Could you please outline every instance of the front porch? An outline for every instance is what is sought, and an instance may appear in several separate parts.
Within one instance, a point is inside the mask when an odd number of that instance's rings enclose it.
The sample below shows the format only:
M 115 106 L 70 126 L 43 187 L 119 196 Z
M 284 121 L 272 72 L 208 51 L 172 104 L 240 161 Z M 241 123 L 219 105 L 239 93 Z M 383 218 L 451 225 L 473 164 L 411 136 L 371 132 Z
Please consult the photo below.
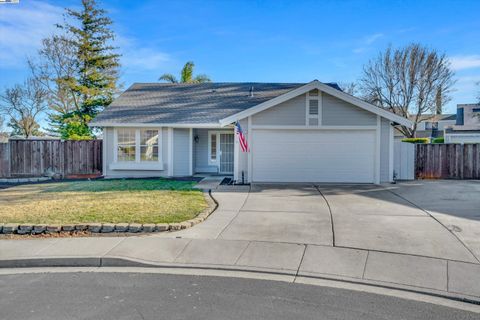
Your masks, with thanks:
M 234 169 L 235 138 L 233 129 L 202 128 L 200 129 L 192 129 L 192 162 L 193 174 L 228 175 L 233 175 Z

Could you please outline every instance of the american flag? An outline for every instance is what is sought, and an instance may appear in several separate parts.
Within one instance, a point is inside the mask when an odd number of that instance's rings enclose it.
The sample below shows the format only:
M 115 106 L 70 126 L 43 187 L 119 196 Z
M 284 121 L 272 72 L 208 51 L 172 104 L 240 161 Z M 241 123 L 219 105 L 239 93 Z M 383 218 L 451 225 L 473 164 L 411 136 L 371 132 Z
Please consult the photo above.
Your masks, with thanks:
M 236 122 L 235 127 L 236 125 L 236 133 L 238 137 L 241 148 L 243 152 L 247 152 L 249 151 L 248 144 L 242 129 L 239 122 Z

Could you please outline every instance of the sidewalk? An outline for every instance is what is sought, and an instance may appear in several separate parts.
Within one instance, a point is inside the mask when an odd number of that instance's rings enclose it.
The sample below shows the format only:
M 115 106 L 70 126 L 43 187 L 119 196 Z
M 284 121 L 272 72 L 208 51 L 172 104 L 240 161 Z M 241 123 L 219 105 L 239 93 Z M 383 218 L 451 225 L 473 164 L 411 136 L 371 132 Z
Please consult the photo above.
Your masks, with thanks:
M 250 241 L 240 241 L 217 239 L 198 239 L 164 238 L 148 236 L 134 236 L 130 237 L 67 238 L 34 240 L 0 240 L 0 267 L 7 268 L 26 267 L 87 266 L 96 267 L 119 266 L 176 267 L 207 269 L 253 271 L 289 275 L 297 277 L 309 277 L 338 280 L 396 288 L 466 300 L 480 302 L 480 265 L 455 261 L 414 256 L 326 246 Z

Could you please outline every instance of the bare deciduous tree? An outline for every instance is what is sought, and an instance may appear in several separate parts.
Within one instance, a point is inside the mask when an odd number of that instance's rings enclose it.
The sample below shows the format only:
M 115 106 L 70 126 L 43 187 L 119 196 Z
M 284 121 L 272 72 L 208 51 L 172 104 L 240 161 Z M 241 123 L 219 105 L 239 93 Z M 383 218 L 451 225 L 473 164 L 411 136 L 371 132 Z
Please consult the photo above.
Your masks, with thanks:
M 76 53 L 68 38 L 60 35 L 55 35 L 48 38 L 43 39 L 41 48 L 38 51 L 38 56 L 34 59 L 29 57 L 28 62 L 33 77 L 45 91 L 49 110 L 49 114 L 51 122 L 56 123 L 55 119 L 75 110 L 79 110 L 81 103 L 81 97 L 70 89 L 67 82 L 74 77 L 77 71 L 76 57 Z
M 360 91 L 359 84 L 356 82 L 339 82 L 338 85 L 342 90 L 344 92 L 350 94 L 350 95 L 359 97 L 360 95 Z
M 5 89 L 4 93 L 0 95 L 0 113 L 1 113 L 9 117 L 9 126 L 13 128 L 15 132 L 27 138 L 35 134 L 39 128 L 38 122 L 40 115 L 46 111 L 47 107 L 46 102 L 45 104 L 47 93 L 35 79 L 30 78 L 23 84 L 17 84 L 10 88 Z
M 418 123 L 422 114 L 433 113 L 441 106 L 450 100 L 449 94 L 455 81 L 453 79 L 454 74 L 450 67 L 450 63 L 444 54 L 440 54 L 435 50 L 427 48 L 419 44 L 411 44 L 403 48 L 395 49 L 389 47 L 375 59 L 371 60 L 364 68 L 360 83 L 360 88 L 365 99 L 379 107 L 386 109 L 398 115 L 410 118 L 414 123 L 413 129 L 401 126 L 400 130 L 406 137 L 415 137 Z M 439 96 L 442 100 L 439 107 Z

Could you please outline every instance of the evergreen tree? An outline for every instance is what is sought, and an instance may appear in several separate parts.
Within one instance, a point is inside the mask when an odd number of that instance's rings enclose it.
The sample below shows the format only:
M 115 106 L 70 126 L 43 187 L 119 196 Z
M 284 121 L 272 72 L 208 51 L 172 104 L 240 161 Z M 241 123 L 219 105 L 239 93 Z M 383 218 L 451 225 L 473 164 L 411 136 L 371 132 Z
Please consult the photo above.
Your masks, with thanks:
M 111 103 L 118 90 L 117 84 L 118 80 L 119 59 L 120 55 L 115 52 L 116 48 L 112 44 L 115 35 L 111 29 L 112 20 L 106 16 L 106 11 L 100 8 L 95 0 L 82 0 L 81 11 L 66 9 L 67 21 L 62 25 L 58 26 L 67 32 L 71 46 L 75 48 L 76 58 L 76 72 L 74 76 L 64 80 L 65 84 L 73 93 L 79 103 L 77 109 L 64 115 L 60 121 L 59 131 L 63 138 L 85 139 L 93 136 L 88 124 L 96 115 L 100 111 Z M 71 24 L 68 20 L 76 22 Z

